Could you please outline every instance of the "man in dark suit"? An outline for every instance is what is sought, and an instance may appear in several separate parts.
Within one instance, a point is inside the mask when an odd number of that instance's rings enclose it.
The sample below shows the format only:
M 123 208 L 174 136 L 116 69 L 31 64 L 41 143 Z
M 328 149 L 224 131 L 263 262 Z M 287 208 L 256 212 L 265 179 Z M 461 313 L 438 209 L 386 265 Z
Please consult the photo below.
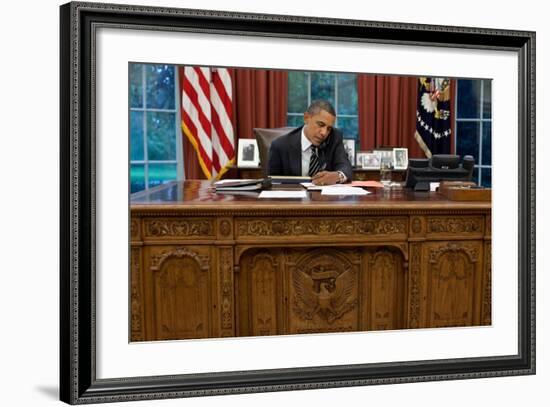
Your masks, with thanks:
M 324 100 L 313 101 L 304 114 L 304 125 L 274 140 L 271 144 L 269 152 L 268 175 L 311 176 L 313 184 L 320 185 L 328 185 L 345 182 L 352 179 L 352 168 L 344 148 L 342 132 L 334 127 L 336 116 L 335 110 L 330 103 Z

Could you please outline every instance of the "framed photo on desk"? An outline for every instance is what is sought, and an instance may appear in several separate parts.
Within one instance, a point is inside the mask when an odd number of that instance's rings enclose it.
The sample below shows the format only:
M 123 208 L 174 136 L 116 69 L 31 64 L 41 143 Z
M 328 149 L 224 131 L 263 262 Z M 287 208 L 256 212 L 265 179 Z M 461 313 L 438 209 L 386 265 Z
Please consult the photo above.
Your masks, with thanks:
M 350 164 L 354 165 L 355 161 L 355 155 L 356 157 L 355 150 L 355 140 L 353 139 L 343 139 L 344 148 L 348 157 Z
M 393 167 L 395 166 L 393 150 L 393 148 L 377 148 L 373 150 L 373 153 L 379 155 L 380 157 L 380 163 L 388 163 Z
M 82 403 L 299 389 L 528 374 L 534 374 L 534 233 L 534 33 L 525 32 L 416 25 L 131 6 L 72 3 L 61 8 L 61 315 L 61 399 L 69 403 Z M 257 207 L 253 202 L 212 196 L 204 182 L 172 182 L 153 188 L 131 202 L 140 221 L 132 221 L 128 204 L 128 122 L 119 118 L 128 116 L 128 66 L 129 62 L 181 64 L 183 59 L 173 49 L 186 49 L 185 58 L 198 66 L 232 66 L 311 69 L 284 58 L 328 49 L 336 55 L 318 68 L 335 72 L 363 72 L 366 60 L 371 62 L 370 71 L 389 74 L 402 73 L 403 48 L 410 47 L 417 57 L 408 59 L 407 73 L 421 74 L 434 65 L 432 46 L 444 46 L 448 56 L 441 67 L 448 75 L 491 78 L 498 92 L 522 89 L 493 112 L 503 122 L 511 111 L 517 117 L 517 125 L 502 125 L 517 142 L 498 148 L 519 148 L 495 154 L 495 168 L 509 168 L 509 157 L 517 157 L 517 184 L 503 189 L 521 196 L 521 207 L 503 212 L 500 173 L 495 170 L 494 207 L 479 205 L 458 221 L 442 219 L 441 209 L 415 209 L 418 201 L 393 209 L 391 220 L 385 219 L 390 201 L 344 205 L 326 198 L 316 201 Z M 396 287 L 410 287 L 414 294 L 406 305 L 396 302 L 411 329 L 428 313 L 424 303 L 424 260 L 431 259 L 434 270 L 449 266 L 451 257 L 460 273 L 484 281 L 480 286 L 470 277 L 470 287 L 483 287 L 473 305 L 484 308 L 484 317 L 499 316 L 497 323 L 481 328 L 425 329 L 345 333 L 351 315 L 369 316 L 355 309 L 355 302 L 326 300 L 336 293 L 357 293 L 359 267 L 397 264 L 409 280 L 394 280 Z M 234 328 L 233 312 L 236 308 L 233 289 L 237 271 L 248 276 L 240 287 L 275 283 L 282 260 L 288 267 L 291 284 L 276 286 L 288 289 L 303 301 L 288 312 L 300 313 L 300 334 L 224 339 Z M 211 326 L 201 325 L 202 310 L 194 314 L 193 329 L 221 333 L 217 340 L 172 340 L 130 344 L 127 331 L 147 326 L 169 335 L 173 325 L 163 323 L 178 319 L 165 299 L 176 299 L 189 307 L 200 306 L 188 297 L 165 293 L 184 291 L 193 284 L 203 284 L 200 299 L 217 312 Z M 345 327 L 337 333 L 307 335 L 309 317 Z M 147 320 L 139 310 L 143 299 L 154 301 L 163 319 Z M 380 241 L 349 248 L 348 234 L 354 233 L 356 243 L 390 234 L 383 251 L 376 251 Z M 341 258 L 349 268 L 329 269 L 315 262 Z M 251 325 L 260 332 L 269 332 L 268 319 L 258 316 Z M 470 235 L 464 240 L 452 239 L 457 228 Z M 503 242 L 501 236 L 518 236 L 518 242 Z M 179 202 L 193 201 L 184 208 L 188 217 L 183 217 Z M 321 239 L 323 251 L 310 251 Z M 240 256 L 245 260 L 238 269 L 233 261 Z M 488 64 L 496 58 L 489 50 L 498 51 L 498 64 Z M 289 244 L 288 233 L 302 241 Z M 327 301 L 314 302 L 311 291 Z M 382 307 L 385 296 L 372 297 Z M 335 213 L 339 206 L 346 219 Z M 268 274 L 250 272 L 263 268 Z M 129 283 L 143 280 L 143 286 Z M 510 273 L 492 272 L 503 268 Z
M 378 153 L 374 153 L 364 152 L 362 153 L 358 153 L 358 155 L 361 154 L 361 158 L 362 158 L 360 167 L 364 169 L 379 170 L 381 165 L 381 155 Z M 358 165 L 359 167 L 359 163 L 358 161 Z
M 255 139 L 249 139 L 239 138 L 238 141 L 238 160 L 237 158 L 238 167 L 243 168 L 259 168 L 259 152 L 257 142 Z
M 393 151 L 393 157 L 394 169 L 399 170 L 406 170 L 408 166 L 408 149 L 406 148 L 394 148 Z

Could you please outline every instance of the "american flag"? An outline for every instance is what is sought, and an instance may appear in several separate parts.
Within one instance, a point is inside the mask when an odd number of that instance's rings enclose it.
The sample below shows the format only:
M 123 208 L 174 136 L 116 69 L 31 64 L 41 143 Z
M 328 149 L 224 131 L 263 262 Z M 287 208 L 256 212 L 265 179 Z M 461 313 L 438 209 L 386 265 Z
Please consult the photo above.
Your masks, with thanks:
M 184 133 L 196 151 L 201 168 L 208 179 L 219 179 L 235 161 L 235 144 L 233 127 L 231 119 L 232 115 L 232 89 L 231 78 L 229 70 L 224 68 L 214 68 L 186 66 L 179 69 L 181 100 L 181 108 L 182 128 Z

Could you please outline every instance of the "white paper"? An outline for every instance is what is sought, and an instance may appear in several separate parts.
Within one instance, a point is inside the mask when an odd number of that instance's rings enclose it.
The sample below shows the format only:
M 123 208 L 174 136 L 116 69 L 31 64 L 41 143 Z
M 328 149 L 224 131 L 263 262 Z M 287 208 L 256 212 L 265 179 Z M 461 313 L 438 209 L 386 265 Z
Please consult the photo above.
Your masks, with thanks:
M 311 182 L 301 182 L 303 183 L 299 183 L 308 190 L 322 190 L 323 187 L 315 184 Z
M 282 191 L 262 191 L 259 196 L 259 198 L 306 198 L 307 196 L 306 191 L 300 190 L 302 191 L 286 191 L 280 190 Z
M 438 182 L 431 182 L 430 185 L 430 191 L 432 192 L 436 192 L 439 187 L 440 183 Z
M 321 195 L 366 195 L 371 193 L 361 188 L 345 186 L 338 185 L 336 186 L 326 186 L 322 188 Z

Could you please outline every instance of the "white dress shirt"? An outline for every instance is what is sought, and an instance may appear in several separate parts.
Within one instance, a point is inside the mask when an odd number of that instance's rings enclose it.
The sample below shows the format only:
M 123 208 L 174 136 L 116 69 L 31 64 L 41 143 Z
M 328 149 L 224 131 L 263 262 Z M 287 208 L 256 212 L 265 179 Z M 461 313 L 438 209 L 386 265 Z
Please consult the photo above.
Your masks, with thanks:
M 309 166 L 312 152 L 310 148 L 312 144 L 305 135 L 304 128 L 303 126 L 301 134 L 301 172 L 302 176 L 309 176 Z M 347 181 L 347 177 L 345 175 L 342 171 L 338 171 L 342 183 Z
M 301 172 L 302 176 L 308 176 L 309 167 L 311 155 L 311 150 L 310 146 L 313 144 L 306 137 L 304 132 L 304 128 L 302 128 L 301 137 Z

